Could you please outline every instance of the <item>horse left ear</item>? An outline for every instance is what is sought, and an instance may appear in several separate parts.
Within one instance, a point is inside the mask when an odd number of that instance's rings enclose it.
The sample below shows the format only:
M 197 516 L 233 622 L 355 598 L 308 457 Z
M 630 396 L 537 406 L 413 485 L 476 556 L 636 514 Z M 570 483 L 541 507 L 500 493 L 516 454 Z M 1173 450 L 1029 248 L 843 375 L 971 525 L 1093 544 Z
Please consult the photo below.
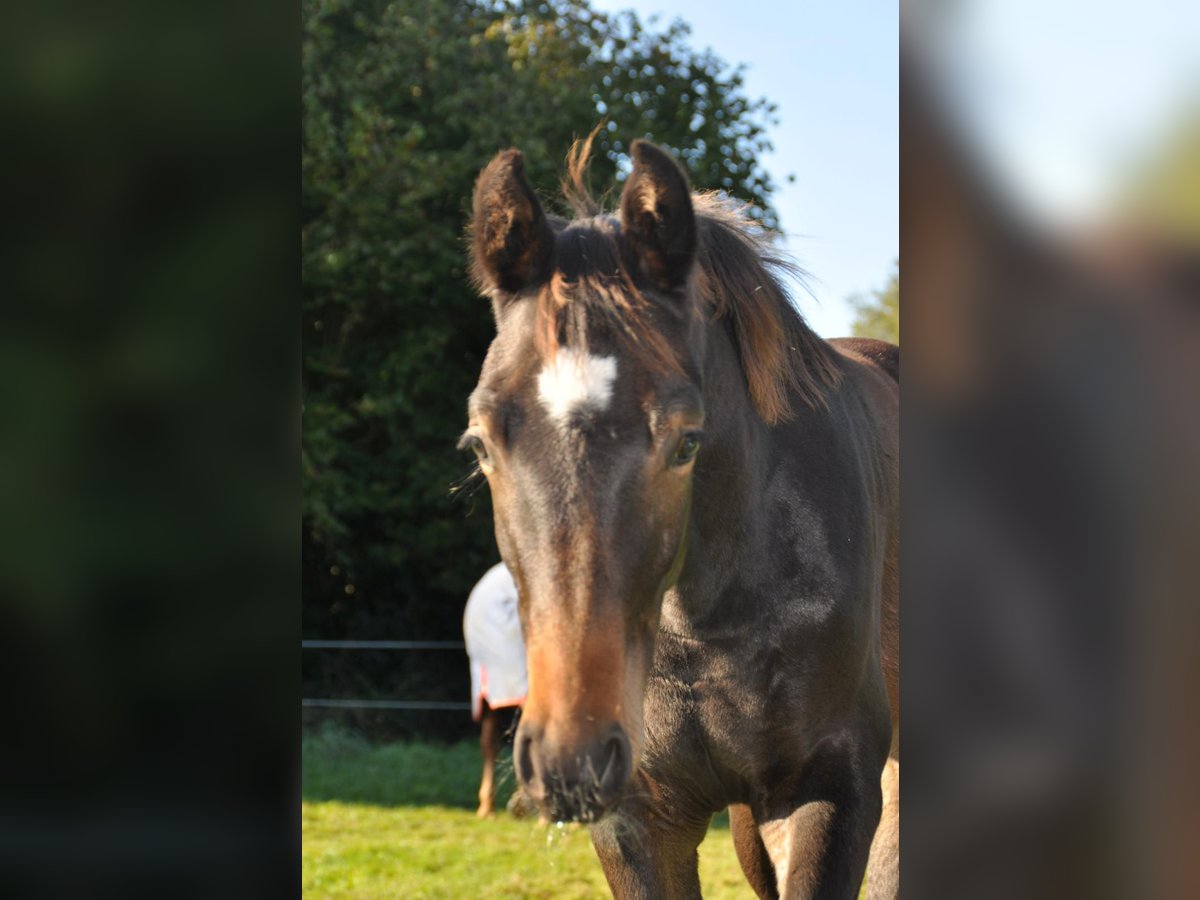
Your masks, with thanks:
M 687 179 L 679 165 L 661 149 L 643 139 L 632 143 L 633 169 L 621 196 L 622 230 L 627 257 L 633 268 L 659 290 L 668 291 L 681 287 L 687 280 L 695 258 L 697 241 L 695 217 Z

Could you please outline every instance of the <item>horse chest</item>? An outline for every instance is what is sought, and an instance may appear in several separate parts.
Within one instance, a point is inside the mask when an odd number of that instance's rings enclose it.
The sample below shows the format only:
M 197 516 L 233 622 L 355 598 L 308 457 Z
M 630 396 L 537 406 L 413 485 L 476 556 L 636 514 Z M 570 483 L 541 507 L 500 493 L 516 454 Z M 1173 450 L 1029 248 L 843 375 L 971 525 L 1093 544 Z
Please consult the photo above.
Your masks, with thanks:
M 804 740 L 793 740 L 779 746 L 781 711 L 765 650 L 754 650 L 739 644 L 727 646 L 673 638 L 656 655 L 656 668 L 649 682 L 644 705 L 648 754 L 662 778 L 681 776 L 694 782 L 699 772 L 719 802 L 731 802 L 742 798 L 758 779 L 758 760 L 778 760 L 781 755 L 804 756 Z M 789 722 L 799 719 L 794 710 L 783 714 L 782 721 Z

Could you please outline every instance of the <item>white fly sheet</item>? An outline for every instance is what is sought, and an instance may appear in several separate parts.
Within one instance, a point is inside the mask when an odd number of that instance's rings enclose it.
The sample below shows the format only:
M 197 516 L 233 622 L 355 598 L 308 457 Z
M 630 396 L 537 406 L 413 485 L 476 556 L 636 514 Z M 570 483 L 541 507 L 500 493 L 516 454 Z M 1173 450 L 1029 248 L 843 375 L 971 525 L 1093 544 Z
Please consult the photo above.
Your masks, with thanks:
M 493 708 L 521 705 L 527 694 L 526 660 L 517 607 L 517 588 L 509 571 L 502 562 L 487 571 L 471 592 L 464 612 L 463 627 L 466 647 L 470 660 L 472 688 L 472 714 L 477 721 L 481 716 L 483 698 Z

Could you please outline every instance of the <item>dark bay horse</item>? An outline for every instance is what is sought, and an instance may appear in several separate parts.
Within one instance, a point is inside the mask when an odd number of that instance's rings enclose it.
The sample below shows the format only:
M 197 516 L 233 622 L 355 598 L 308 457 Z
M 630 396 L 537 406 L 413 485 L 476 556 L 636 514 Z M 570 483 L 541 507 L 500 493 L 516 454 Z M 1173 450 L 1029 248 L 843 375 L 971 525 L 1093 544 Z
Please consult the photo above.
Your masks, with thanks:
M 866 873 L 870 897 L 896 896 L 898 865 L 898 347 L 868 340 L 822 341 L 790 306 L 765 236 L 725 200 L 691 193 L 682 169 L 660 149 L 639 140 L 617 214 L 602 213 L 583 188 L 588 146 L 573 151 L 564 187 L 577 215 L 571 222 L 546 214 L 526 178 L 519 151 L 503 151 L 481 172 L 474 193 L 472 262 L 476 281 L 492 302 L 497 331 L 469 404 L 469 425 L 461 443 L 475 452 L 492 491 L 497 542 L 520 588 L 520 614 L 527 647 L 529 694 L 513 752 L 518 779 L 547 817 L 593 823 L 592 839 L 616 897 L 698 897 L 697 850 L 713 814 L 729 805 L 736 853 L 759 896 L 854 898 Z

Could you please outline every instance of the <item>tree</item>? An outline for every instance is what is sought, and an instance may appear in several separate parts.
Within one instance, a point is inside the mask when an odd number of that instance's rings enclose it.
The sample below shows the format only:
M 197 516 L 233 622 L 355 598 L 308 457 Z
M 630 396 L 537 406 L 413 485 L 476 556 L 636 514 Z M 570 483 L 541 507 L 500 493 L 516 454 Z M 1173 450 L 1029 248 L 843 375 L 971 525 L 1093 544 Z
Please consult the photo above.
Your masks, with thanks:
M 552 208 L 561 160 L 572 140 L 608 119 L 594 145 L 593 183 L 606 187 L 625 177 L 629 141 L 644 136 L 672 149 L 685 164 L 697 189 L 722 189 L 753 203 L 764 226 L 775 226 L 771 180 L 758 163 L 775 107 L 743 95 L 741 71 L 688 46 L 688 26 L 679 22 L 655 32 L 629 13 L 612 16 L 592 11 L 584 0 L 497 3 L 492 0 L 304 0 L 302 62 L 303 477 L 304 627 L 307 637 L 454 638 L 459 632 L 462 604 L 474 581 L 496 557 L 487 491 L 454 498 L 449 488 L 468 470 L 454 443 L 465 424 L 465 404 L 493 333 L 490 306 L 468 286 L 463 235 L 474 177 L 498 150 L 514 145 L 525 150 L 528 175 Z M 339 658 L 306 663 L 306 678 L 328 683 Z M 422 675 L 402 686 L 390 680 L 389 692 L 420 690 Z M 378 681 L 359 690 L 385 690 Z
M 854 297 L 849 300 L 857 312 L 852 327 L 852 332 L 855 336 L 875 338 L 899 344 L 899 274 L 897 261 L 887 283 L 883 289 L 871 292 L 870 296 L 866 298 L 860 296 Z
M 1130 169 L 1118 193 L 1118 211 L 1124 218 L 1132 220 L 1133 227 L 1152 232 L 1155 238 L 1171 237 L 1194 247 L 1196 234 L 1200 234 L 1200 99 L 1180 114 L 1163 135 Z

